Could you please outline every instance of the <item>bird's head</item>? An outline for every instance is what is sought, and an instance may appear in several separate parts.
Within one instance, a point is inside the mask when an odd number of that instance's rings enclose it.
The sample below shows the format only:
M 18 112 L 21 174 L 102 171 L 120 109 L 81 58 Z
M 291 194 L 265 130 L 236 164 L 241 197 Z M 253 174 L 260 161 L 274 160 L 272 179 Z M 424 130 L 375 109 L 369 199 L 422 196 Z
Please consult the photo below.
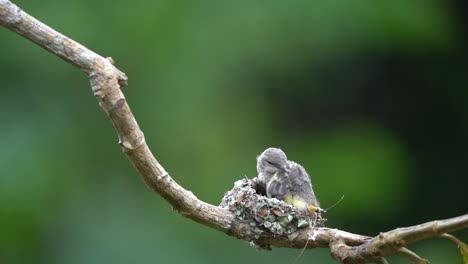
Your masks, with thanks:
M 286 169 L 287 163 L 287 159 L 286 155 L 281 149 L 275 148 L 268 148 L 262 153 L 257 157 L 257 170 L 259 174 L 262 173 L 275 173 L 279 170 L 282 169 Z

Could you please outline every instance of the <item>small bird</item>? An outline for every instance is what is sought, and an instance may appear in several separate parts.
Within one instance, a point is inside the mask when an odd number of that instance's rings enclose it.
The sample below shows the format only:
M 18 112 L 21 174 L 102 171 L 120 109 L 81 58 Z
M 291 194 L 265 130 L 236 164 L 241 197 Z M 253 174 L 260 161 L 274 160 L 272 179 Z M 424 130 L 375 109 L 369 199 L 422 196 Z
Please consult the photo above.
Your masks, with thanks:
M 304 212 L 309 213 L 323 212 L 324 210 L 319 207 L 320 205 L 314 193 L 309 175 L 301 165 L 295 162 L 287 160 L 287 156 L 281 149 L 275 148 L 267 148 L 261 155 L 257 157 L 257 167 L 259 183 L 259 190 L 264 191 L 269 198 L 276 198 L 285 202 L 299 209 Z

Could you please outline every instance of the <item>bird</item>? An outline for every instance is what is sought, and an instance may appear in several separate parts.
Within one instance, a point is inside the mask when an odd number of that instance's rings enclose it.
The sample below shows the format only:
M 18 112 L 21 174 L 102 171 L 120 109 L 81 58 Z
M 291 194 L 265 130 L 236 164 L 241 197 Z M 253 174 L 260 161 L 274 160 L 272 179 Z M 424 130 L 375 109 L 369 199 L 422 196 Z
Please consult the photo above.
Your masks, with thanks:
M 259 191 L 265 193 L 268 198 L 275 198 L 293 206 L 305 213 L 312 214 L 323 212 L 324 210 L 320 208 L 320 204 L 314 193 L 310 177 L 303 166 L 293 161 L 289 161 L 285 153 L 280 148 L 268 148 L 257 157 L 258 187 Z

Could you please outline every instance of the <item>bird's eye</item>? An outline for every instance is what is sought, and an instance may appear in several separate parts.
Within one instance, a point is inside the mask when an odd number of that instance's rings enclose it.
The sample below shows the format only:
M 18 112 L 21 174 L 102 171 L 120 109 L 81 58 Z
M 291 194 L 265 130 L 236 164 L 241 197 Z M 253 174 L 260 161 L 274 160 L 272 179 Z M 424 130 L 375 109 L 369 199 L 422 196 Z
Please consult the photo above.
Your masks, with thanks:
M 267 163 L 271 165 L 273 165 L 275 164 L 270 161 L 266 160 Z

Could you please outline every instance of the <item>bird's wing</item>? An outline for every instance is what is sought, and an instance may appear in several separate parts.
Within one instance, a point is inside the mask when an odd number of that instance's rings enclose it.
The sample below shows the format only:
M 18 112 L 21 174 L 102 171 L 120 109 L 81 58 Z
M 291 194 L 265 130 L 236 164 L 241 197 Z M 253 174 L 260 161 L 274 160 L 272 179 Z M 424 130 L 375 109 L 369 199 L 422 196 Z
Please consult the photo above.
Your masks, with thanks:
M 267 183 L 267 196 L 272 198 L 276 198 L 280 200 L 285 200 L 289 193 L 289 180 L 287 174 L 283 171 L 278 171 L 280 172 L 275 173 L 274 177 Z
M 307 203 L 312 204 L 319 207 L 319 202 L 317 199 L 313 190 L 310 178 L 308 174 L 305 170 L 300 164 L 290 161 L 289 164 L 289 171 L 292 188 L 295 189 L 300 190 L 303 196 L 302 198 L 306 200 Z

